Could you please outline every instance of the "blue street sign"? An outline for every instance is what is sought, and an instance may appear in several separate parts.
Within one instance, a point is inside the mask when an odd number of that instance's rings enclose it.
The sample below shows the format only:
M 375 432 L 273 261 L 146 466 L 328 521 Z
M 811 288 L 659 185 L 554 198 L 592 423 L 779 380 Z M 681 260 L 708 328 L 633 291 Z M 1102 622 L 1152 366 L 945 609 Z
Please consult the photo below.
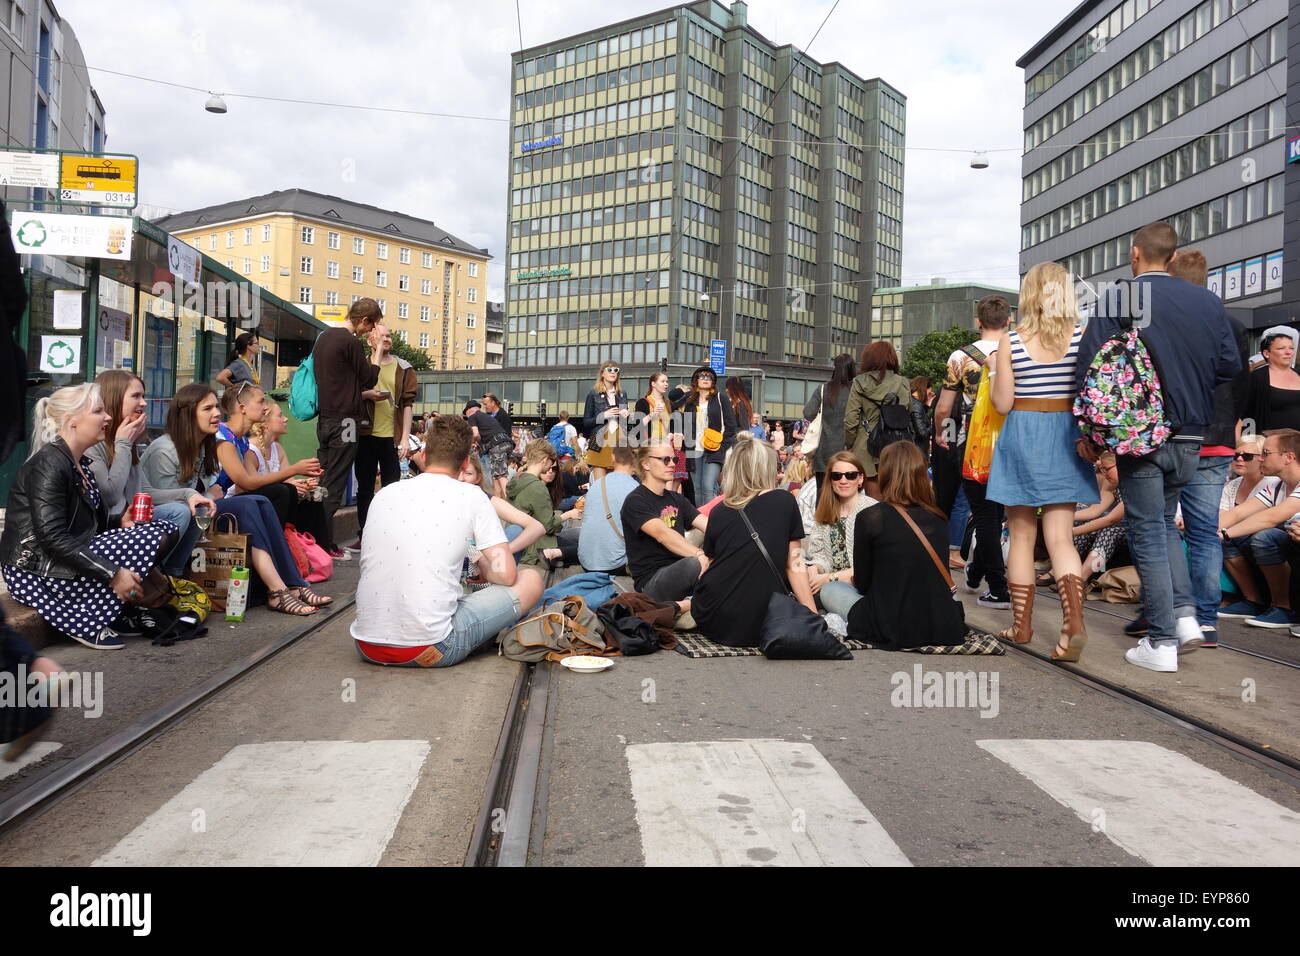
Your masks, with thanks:
M 710 347 L 710 365 L 716 375 L 720 377 L 724 375 L 726 371 L 727 345 L 726 340 L 716 340 L 711 340 Z

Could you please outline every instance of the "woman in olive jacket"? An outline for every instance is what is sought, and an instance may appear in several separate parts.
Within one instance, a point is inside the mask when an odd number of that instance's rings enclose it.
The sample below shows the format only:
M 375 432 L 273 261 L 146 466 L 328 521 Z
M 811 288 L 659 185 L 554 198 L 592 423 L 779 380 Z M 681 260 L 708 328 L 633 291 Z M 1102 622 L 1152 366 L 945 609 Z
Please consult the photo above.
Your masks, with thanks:
M 877 479 L 878 461 L 868 450 L 868 439 L 880 416 L 880 405 L 896 402 L 907 410 L 910 397 L 910 382 L 899 373 L 899 361 L 894 347 L 888 341 L 877 341 L 864 348 L 859 365 L 859 373 L 853 381 L 844 418 L 844 445 L 863 463 L 867 479 L 865 490 L 870 497 L 879 498 L 880 490 Z
M 525 452 L 523 469 L 507 485 L 507 496 L 511 505 L 540 522 L 546 533 L 525 551 L 519 560 L 520 565 L 540 566 L 543 562 L 542 551 L 558 547 L 557 535 L 567 521 L 581 517 L 581 512 L 576 509 L 561 513 L 556 509 L 549 482 L 554 480 L 558 466 L 558 457 L 554 446 L 546 440 L 536 440 L 529 444 Z
M 691 389 L 686 395 L 682 409 L 687 435 L 694 437 L 693 451 L 699 453 L 689 459 L 697 507 L 701 506 L 719 495 L 719 479 L 726 452 L 734 442 L 737 426 L 730 400 L 718 390 L 716 376 L 711 366 L 703 366 L 693 371 Z M 706 428 L 722 432 L 722 444 L 715 450 L 704 450 L 703 435 Z

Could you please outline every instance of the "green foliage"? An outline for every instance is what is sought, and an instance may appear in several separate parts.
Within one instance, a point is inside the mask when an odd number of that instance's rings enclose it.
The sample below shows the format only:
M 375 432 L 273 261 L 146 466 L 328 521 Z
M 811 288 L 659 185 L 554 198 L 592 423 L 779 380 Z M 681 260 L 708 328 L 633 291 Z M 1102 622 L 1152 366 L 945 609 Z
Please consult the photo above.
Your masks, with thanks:
M 394 336 L 392 348 L 390 354 L 407 362 L 417 371 L 430 369 L 431 365 L 428 355 L 423 351 Z M 371 355 L 371 349 L 368 343 L 363 337 L 362 341 L 367 357 Z
M 906 350 L 905 359 L 901 368 L 901 374 L 908 379 L 924 374 L 936 389 L 942 384 L 948 357 L 953 352 L 977 340 L 980 334 L 974 329 L 955 326 L 947 330 L 930 332 L 920 338 L 916 343 Z

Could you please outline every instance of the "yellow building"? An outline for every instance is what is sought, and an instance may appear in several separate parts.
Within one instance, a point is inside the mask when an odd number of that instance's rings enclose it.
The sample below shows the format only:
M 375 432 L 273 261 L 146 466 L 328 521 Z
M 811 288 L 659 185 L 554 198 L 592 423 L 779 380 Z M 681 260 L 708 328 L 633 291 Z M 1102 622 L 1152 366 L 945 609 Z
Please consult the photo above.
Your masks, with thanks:
M 362 296 L 377 299 L 393 334 L 429 354 L 433 369 L 477 369 L 486 365 L 487 262 L 491 254 L 454 236 L 430 221 L 301 189 L 291 189 L 164 217 L 156 225 L 277 295 L 328 321 Z

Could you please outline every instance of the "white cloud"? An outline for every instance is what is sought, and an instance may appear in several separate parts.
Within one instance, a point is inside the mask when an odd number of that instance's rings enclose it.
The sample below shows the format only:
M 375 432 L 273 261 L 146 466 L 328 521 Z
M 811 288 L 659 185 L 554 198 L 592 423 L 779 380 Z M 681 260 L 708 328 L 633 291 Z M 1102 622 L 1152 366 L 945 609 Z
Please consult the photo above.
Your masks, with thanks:
M 140 155 L 142 201 L 183 210 L 297 186 L 432 219 L 463 239 L 488 248 L 495 258 L 489 269 L 490 295 L 499 298 L 504 282 L 508 128 L 506 123 L 426 117 L 249 100 L 236 93 L 507 118 L 510 92 L 510 53 L 520 47 L 514 0 L 461 3 L 368 2 L 271 3 L 236 0 L 216 6 L 183 0 L 166 5 L 117 0 L 110 18 L 92 0 L 60 0 L 59 10 L 76 33 L 89 65 L 143 74 L 227 94 L 228 114 L 204 113 L 205 95 L 103 73 L 91 74 L 108 114 L 109 149 Z M 1073 7 L 1016 0 L 960 5 L 932 0 L 903 4 L 869 0 L 843 0 L 808 53 L 821 61 L 837 60 L 864 77 L 881 77 L 907 95 L 909 147 L 1016 148 L 1022 139 L 1023 75 L 1013 62 Z M 1018 152 L 991 153 L 988 170 L 970 170 L 968 154 L 908 150 L 906 164 L 903 271 L 906 284 L 942 275 L 1014 285 L 1018 271 L 1020 164 Z M 652 0 L 537 4 L 521 0 L 523 45 L 534 46 L 658 9 Z M 804 48 L 831 6 L 831 0 L 793 5 L 774 0 L 750 2 L 749 24 L 773 41 Z

